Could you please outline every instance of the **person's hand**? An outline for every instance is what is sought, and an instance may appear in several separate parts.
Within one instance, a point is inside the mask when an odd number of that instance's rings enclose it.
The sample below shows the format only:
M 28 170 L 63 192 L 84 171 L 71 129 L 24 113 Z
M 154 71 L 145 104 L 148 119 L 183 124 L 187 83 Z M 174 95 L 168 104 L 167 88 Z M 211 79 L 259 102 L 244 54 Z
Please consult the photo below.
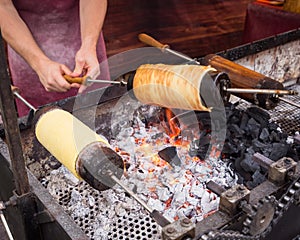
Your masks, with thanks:
M 81 47 L 79 51 L 76 53 L 75 60 L 75 68 L 71 74 L 69 74 L 73 77 L 76 77 L 81 75 L 84 76 L 88 76 L 92 78 L 96 78 L 100 73 L 100 69 L 98 60 L 95 49 L 94 51 L 88 48 Z M 78 91 L 78 93 L 82 93 L 86 88 L 88 86 L 81 85 Z
M 70 69 L 66 66 L 63 64 L 58 63 L 48 59 L 44 60 L 37 71 L 40 80 L 46 91 L 50 92 L 54 91 L 55 92 L 64 92 L 68 91 L 71 87 L 75 87 L 79 88 L 81 86 L 78 84 L 70 84 L 64 79 L 63 75 L 66 74 L 68 75 L 72 73 Z

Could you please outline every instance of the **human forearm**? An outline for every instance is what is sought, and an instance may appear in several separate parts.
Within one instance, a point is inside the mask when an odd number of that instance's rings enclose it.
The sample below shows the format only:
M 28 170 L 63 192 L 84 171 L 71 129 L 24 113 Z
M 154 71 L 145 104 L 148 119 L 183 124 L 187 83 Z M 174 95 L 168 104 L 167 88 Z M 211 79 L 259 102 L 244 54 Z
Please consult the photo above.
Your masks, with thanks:
M 72 76 L 78 76 L 81 74 L 86 74 L 92 77 L 97 77 L 100 73 L 100 69 L 96 49 L 99 38 L 102 28 L 106 12 L 107 6 L 107 0 L 80 0 L 80 18 L 81 40 L 81 47 L 77 52 L 75 58 L 75 68 L 73 71 Z M 81 92 L 82 88 L 78 91 Z
M 82 48 L 93 49 L 91 50 L 96 50 L 96 47 L 100 33 L 101 32 L 105 16 L 107 7 L 107 0 L 80 0 L 80 20 Z
M 46 56 L 40 48 L 34 39 L 29 29 L 25 23 L 20 17 L 11 0 L 0 0 L 0 24 L 1 32 L 3 37 L 12 48 L 21 56 L 22 56 L 37 74 L 46 91 L 51 91 L 64 92 L 70 89 L 71 85 L 65 81 L 62 75 L 71 73 L 71 71 L 64 65 L 53 61 Z
M 20 17 L 10 0 L 0 0 L 0 24 L 1 32 L 3 37 L 6 41 L 18 54 L 22 56 L 35 71 L 37 71 L 42 61 L 49 61 L 49 60 L 39 47 L 35 41 L 30 31 L 26 25 Z

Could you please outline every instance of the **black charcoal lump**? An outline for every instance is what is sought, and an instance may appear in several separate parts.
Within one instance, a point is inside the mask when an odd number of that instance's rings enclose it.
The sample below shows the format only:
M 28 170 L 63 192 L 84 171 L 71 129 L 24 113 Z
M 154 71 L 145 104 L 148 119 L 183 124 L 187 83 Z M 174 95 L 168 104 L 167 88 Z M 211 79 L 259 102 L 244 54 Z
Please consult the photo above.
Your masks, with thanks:
M 223 147 L 221 155 L 224 160 L 228 160 L 234 162 L 231 165 L 240 177 L 239 182 L 243 182 L 248 188 L 253 188 L 265 180 L 266 173 L 266 169 L 262 169 L 257 163 L 252 160 L 252 157 L 254 153 L 258 152 L 274 161 L 276 161 L 283 157 L 292 157 L 295 161 L 299 160 L 297 148 L 291 143 L 287 143 L 288 134 L 282 132 L 277 124 L 270 121 L 270 114 L 265 110 L 255 106 L 248 108 L 244 110 L 237 108 L 238 104 L 234 104 L 228 103 L 225 107 L 226 112 L 227 126 L 226 138 Z M 203 138 L 193 142 L 190 147 L 190 154 L 194 156 L 204 157 L 207 150 L 209 134 Z

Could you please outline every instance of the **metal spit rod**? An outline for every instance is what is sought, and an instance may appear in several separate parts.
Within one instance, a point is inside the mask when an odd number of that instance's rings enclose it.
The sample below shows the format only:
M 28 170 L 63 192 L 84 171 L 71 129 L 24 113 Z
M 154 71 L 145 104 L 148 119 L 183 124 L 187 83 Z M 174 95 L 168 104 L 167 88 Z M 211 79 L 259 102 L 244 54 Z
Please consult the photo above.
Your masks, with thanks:
M 131 190 L 120 181 L 110 170 L 108 173 L 108 174 L 111 178 L 113 180 L 121 187 L 131 196 L 146 209 L 149 213 L 153 212 L 153 209 L 150 207 L 143 201 Z
M 289 100 L 285 98 L 282 97 L 278 97 L 279 99 L 285 102 L 298 108 L 300 108 L 300 104 L 297 103 Z
M 231 93 L 241 93 L 264 94 L 268 94 L 285 95 L 297 95 L 298 93 L 297 91 L 291 90 L 287 90 L 269 89 L 255 89 L 231 88 L 225 88 L 224 90 Z
M 167 51 L 173 54 L 191 62 L 194 62 L 199 65 L 201 63 L 196 60 L 185 55 L 175 51 L 169 48 L 169 45 L 160 43 L 160 42 L 150 36 L 146 34 L 143 33 L 138 35 L 139 40 L 144 43 L 154 47 L 156 47 L 162 50 L 163 51 Z M 252 89 L 232 88 L 228 88 L 223 90 L 233 93 L 240 93 L 261 94 L 267 94 L 288 95 L 296 95 L 299 94 L 295 91 L 284 90 L 280 90 L 274 89 L 276 90 L 268 89 Z M 286 99 L 280 98 L 279 99 L 291 104 L 299 108 L 299 104 L 295 104 L 290 101 L 286 101 Z
M 156 40 L 150 36 L 146 34 L 142 33 L 143 34 L 139 34 L 138 37 L 140 41 L 154 47 L 161 49 L 163 52 L 166 51 L 174 55 L 186 60 L 190 62 L 193 62 L 199 65 L 200 65 L 200 61 L 199 63 L 197 60 L 183 54 L 178 52 L 171 49 L 170 50 L 170 46 L 166 44 L 163 44 Z
M 19 94 L 19 89 L 17 87 L 13 86 L 11 86 L 12 91 L 15 96 L 19 99 L 27 106 L 35 112 L 38 110 L 24 98 Z
M 9 227 L 4 215 L 2 210 L 6 208 L 5 205 L 5 203 L 4 202 L 0 202 L 0 214 L 1 220 L 4 226 L 6 233 L 7 231 L 7 236 L 8 236 L 10 240 L 14 240 L 14 239 Z
M 71 83 L 69 84 L 76 83 L 86 85 L 88 85 L 92 83 L 94 83 L 107 84 L 105 83 L 111 84 L 124 86 L 128 84 L 127 83 L 124 79 L 122 79 L 115 81 L 106 80 L 100 79 L 93 79 L 89 76 L 77 77 L 72 77 L 68 75 L 63 75 L 63 76 L 67 82 Z
M 132 197 L 140 204 L 149 212 L 151 217 L 162 227 L 164 227 L 170 224 L 171 222 L 167 219 L 160 213 L 157 210 L 153 209 L 150 207 L 142 200 L 131 190 L 120 181 L 109 169 L 107 173 L 110 178 L 114 181 L 122 188 Z

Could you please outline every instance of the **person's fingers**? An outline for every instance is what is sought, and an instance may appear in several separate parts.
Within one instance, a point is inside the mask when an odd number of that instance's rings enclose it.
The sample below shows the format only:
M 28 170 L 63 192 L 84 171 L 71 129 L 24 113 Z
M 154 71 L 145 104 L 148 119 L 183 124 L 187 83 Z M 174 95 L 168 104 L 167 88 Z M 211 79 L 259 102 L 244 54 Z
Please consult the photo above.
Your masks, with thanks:
M 75 67 L 73 71 L 70 75 L 71 76 L 75 77 L 80 75 L 80 73 L 81 75 L 84 68 L 85 62 L 86 61 L 80 60 L 78 60 L 76 59 Z
M 56 83 L 56 87 L 62 92 L 66 92 L 67 91 L 71 88 L 71 84 L 66 81 L 64 77 L 60 75 L 61 76 L 57 76 L 55 79 Z
M 73 72 L 65 65 L 61 65 L 61 69 L 63 74 L 69 75 Z
M 71 86 L 73 88 L 80 88 L 81 86 L 81 84 L 77 83 L 72 83 Z

